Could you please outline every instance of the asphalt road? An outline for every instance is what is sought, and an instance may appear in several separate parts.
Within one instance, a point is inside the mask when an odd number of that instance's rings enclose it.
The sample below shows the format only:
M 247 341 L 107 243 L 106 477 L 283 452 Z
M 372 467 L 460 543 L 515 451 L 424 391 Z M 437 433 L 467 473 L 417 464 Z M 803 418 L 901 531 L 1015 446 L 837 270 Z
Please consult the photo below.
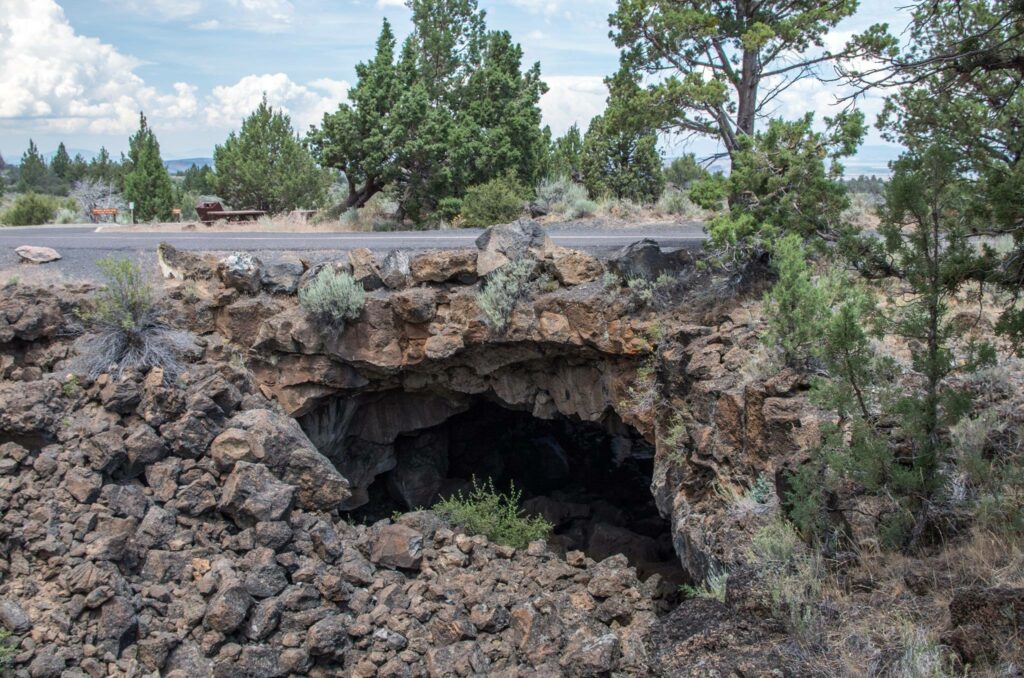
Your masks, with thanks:
M 471 247 L 482 231 L 478 229 L 426 231 L 299 233 L 186 231 L 182 232 L 97 232 L 94 225 L 0 228 L 0 268 L 10 272 L 19 260 L 13 249 L 22 245 L 50 246 L 62 254 L 63 259 L 45 267 L 60 272 L 62 277 L 76 279 L 95 277 L 97 270 L 94 262 L 110 254 L 129 256 L 149 266 L 155 265 L 154 251 L 160 242 L 167 242 L 181 249 L 209 251 L 253 251 L 271 259 L 279 252 L 300 252 L 315 260 L 327 259 L 338 253 L 357 247 L 366 247 L 376 251 Z M 696 248 L 705 240 L 702 225 L 697 221 L 674 225 L 654 224 L 615 228 L 550 227 L 548 233 L 556 244 L 603 255 L 644 238 L 651 238 L 668 248 Z

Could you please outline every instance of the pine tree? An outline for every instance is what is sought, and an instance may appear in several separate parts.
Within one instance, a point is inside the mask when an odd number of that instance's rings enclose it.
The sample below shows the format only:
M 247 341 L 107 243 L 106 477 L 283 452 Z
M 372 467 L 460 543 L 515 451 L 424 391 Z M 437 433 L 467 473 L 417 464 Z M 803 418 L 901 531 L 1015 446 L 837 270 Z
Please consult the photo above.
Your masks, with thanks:
M 327 185 L 326 175 L 316 165 L 313 159 L 294 133 L 289 116 L 272 108 L 264 97 L 256 110 L 244 120 L 238 134 L 232 132 L 224 144 L 215 147 L 214 158 L 218 194 L 236 208 L 259 209 L 277 213 L 302 207 L 313 208 L 322 202 Z
M 19 179 L 18 188 L 20 192 L 45 191 L 49 183 L 49 170 L 34 141 L 30 139 L 28 148 L 22 156 L 19 168 Z
M 65 144 L 61 141 L 55 154 L 50 163 L 50 168 L 54 174 L 62 180 L 68 180 L 71 167 L 71 159 L 66 149 Z
M 173 190 L 169 174 L 161 158 L 159 144 L 143 113 L 140 113 L 140 128 L 129 140 L 129 150 L 124 177 L 124 199 L 135 203 L 134 212 L 135 218 L 140 221 L 159 220 L 169 220 L 173 203 Z
M 106 148 L 101 146 L 100 150 L 97 155 L 93 158 L 88 167 L 88 176 L 92 179 L 109 183 L 114 182 L 120 186 L 122 183 L 120 175 L 122 174 L 117 163 L 112 160 L 110 155 Z
M 78 182 L 84 178 L 88 171 L 88 164 L 80 153 L 76 153 L 70 164 L 67 176 L 67 180 L 72 183 Z

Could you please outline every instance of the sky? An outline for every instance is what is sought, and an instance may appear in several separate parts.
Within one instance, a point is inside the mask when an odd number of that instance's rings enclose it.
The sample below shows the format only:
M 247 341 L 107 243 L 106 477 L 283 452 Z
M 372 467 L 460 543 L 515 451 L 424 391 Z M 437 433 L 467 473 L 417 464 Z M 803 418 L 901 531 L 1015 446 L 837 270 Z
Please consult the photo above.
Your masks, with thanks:
M 161 144 L 164 159 L 207 157 L 256 105 L 265 91 L 272 106 L 286 109 L 300 133 L 339 105 L 355 77 L 355 64 L 371 58 L 383 18 L 389 18 L 400 38 L 409 32 L 409 12 L 400 0 L 0 0 L 0 153 L 9 162 L 17 162 L 31 137 L 45 154 L 63 141 L 69 149 L 95 152 L 101 145 L 116 154 L 127 149 L 127 138 L 138 126 L 138 112 L 143 109 Z M 543 78 L 551 88 L 541 101 L 544 121 L 558 135 L 575 122 L 585 129 L 591 118 L 603 110 L 606 94 L 602 79 L 617 70 L 618 52 L 608 35 L 607 17 L 614 9 L 616 0 L 479 0 L 491 29 L 507 29 L 524 48 L 527 63 L 540 61 Z M 776 114 L 795 118 L 812 109 L 820 116 L 834 114 L 835 87 L 807 79 L 783 94 Z M 842 44 L 853 33 L 881 20 L 900 27 L 906 21 L 891 1 L 865 0 L 859 11 L 828 36 L 827 44 Z M 875 171 L 898 152 L 872 131 L 860 156 L 846 163 L 851 173 Z M 665 138 L 661 146 L 669 158 L 691 150 L 704 155 L 715 148 L 710 142 L 685 143 Z M 882 101 L 877 96 L 862 103 L 872 121 Z

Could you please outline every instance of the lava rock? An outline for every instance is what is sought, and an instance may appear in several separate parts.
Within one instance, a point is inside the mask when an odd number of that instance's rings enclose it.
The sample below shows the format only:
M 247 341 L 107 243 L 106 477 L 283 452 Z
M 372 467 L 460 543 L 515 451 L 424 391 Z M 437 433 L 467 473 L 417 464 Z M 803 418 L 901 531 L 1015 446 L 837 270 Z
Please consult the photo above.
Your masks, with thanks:
M 407 253 L 401 250 L 392 250 L 385 257 L 381 263 L 380 268 L 380 276 L 384 285 L 391 289 L 400 289 L 406 286 L 410 272 L 410 261 Z
M 217 271 L 219 277 L 226 286 L 245 293 L 254 294 L 258 293 L 262 284 L 263 270 L 263 264 L 259 258 L 246 252 L 235 252 L 222 259 L 218 262 Z
M 280 261 L 266 266 L 262 273 L 262 286 L 268 293 L 290 295 L 296 293 L 301 278 L 306 268 L 303 261 L 293 255 L 284 255 Z
M 290 510 L 296 488 L 280 481 L 264 465 L 245 462 L 238 462 L 224 484 L 219 506 L 222 511 L 231 516 L 240 527 L 249 527 L 261 522 L 281 520 Z
M 21 606 L 14 601 L 7 599 L 0 599 L 0 621 L 6 629 L 12 633 L 19 634 L 25 633 L 32 628 L 32 623 L 30 618 Z
M 319 621 L 309 628 L 306 637 L 306 647 L 311 655 L 318 656 L 341 656 L 347 650 L 350 645 L 346 621 L 340 616 L 331 616 Z
M 372 543 L 370 559 L 375 563 L 388 568 L 413 569 L 419 568 L 423 554 L 423 535 L 419 532 L 404 525 L 394 524 L 384 526 L 379 530 Z
M 227 634 L 233 632 L 243 623 L 254 600 L 241 585 L 232 585 L 217 594 L 210 602 L 203 618 L 203 624 L 205 628 Z

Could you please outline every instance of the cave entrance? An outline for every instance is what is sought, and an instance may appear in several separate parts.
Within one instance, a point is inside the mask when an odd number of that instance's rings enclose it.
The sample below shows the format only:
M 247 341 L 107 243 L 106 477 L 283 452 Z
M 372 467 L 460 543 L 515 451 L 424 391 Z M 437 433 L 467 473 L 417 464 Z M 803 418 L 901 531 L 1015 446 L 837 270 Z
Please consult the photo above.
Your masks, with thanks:
M 480 396 L 465 402 L 442 423 L 398 435 L 393 441 L 391 468 L 375 476 L 366 489 L 365 503 L 351 510 L 352 520 L 371 522 L 420 507 L 428 508 L 440 499 L 472 488 L 472 479 L 491 481 L 500 491 L 514 487 L 522 493 L 522 509 L 528 514 L 542 515 L 555 527 L 549 542 L 559 551 L 579 550 L 598 561 L 621 552 L 644 579 L 658 572 L 670 585 L 684 582 L 684 576 L 673 548 L 669 522 L 660 515 L 650 491 L 655 448 L 635 430 L 610 413 L 602 423 L 582 421 L 562 414 L 550 419 L 537 418 L 530 413 L 507 408 Z

